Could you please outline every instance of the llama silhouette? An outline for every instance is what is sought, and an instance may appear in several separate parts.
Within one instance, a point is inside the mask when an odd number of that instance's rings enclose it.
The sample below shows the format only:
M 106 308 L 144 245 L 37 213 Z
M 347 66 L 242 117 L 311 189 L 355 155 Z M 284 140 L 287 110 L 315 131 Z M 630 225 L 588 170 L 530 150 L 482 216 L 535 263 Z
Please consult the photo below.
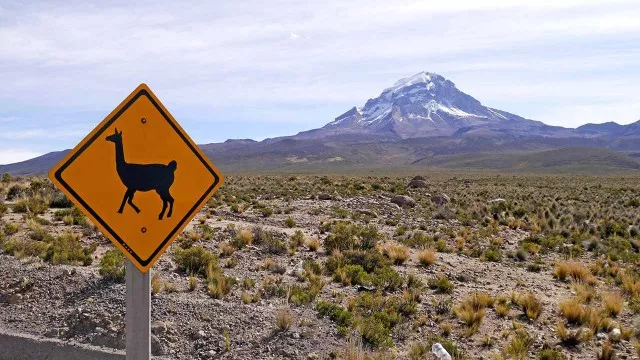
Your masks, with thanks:
M 174 199 L 170 193 L 170 188 L 174 181 L 174 173 L 177 167 L 177 162 L 174 160 L 167 165 L 161 164 L 132 164 L 125 161 L 122 137 L 122 131 L 118 132 L 117 127 L 114 133 L 105 139 L 116 144 L 116 167 L 120 180 L 127 189 L 118 212 L 122 215 L 124 208 L 126 202 L 139 214 L 140 210 L 133 202 L 133 198 L 136 191 L 140 191 L 144 192 L 154 190 L 159 195 L 163 202 L 162 210 L 159 215 L 159 220 L 162 220 L 168 205 L 169 209 L 167 214 L 167 218 L 171 217 L 173 208 Z

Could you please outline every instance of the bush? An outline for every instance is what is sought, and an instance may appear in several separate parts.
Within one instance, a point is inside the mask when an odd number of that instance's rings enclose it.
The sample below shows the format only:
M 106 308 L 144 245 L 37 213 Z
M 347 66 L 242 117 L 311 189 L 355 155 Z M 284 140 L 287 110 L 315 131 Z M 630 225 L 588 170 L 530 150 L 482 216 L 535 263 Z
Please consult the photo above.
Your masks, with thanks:
M 45 212 L 48 208 L 48 203 L 40 196 L 31 196 L 17 201 L 13 206 L 13 211 L 16 213 L 26 213 L 34 215 L 39 215 Z
M 321 316 L 327 316 L 338 325 L 341 326 L 347 327 L 351 326 L 353 318 L 353 313 L 345 309 L 340 306 L 327 301 L 319 301 L 316 306 L 316 309 Z
M 53 264 L 80 264 L 87 266 L 91 264 L 93 260 L 92 255 L 98 244 L 88 247 L 86 247 L 79 241 L 79 237 L 69 232 L 59 236 L 55 237 L 48 247 L 43 257 L 44 260 L 52 263 Z
M 221 271 L 217 271 L 207 280 L 210 282 L 208 288 L 208 292 L 211 297 L 215 299 L 219 299 L 223 297 L 229 293 L 233 285 L 233 281 L 231 278 L 225 277 Z
M 536 359 L 539 360 L 565 360 L 566 358 L 561 351 L 560 351 L 553 349 L 543 349 L 538 355 Z
M 6 223 L 4 227 L 4 234 L 8 235 L 12 235 L 18 232 L 19 230 L 19 225 L 15 223 Z
M 63 221 L 67 225 L 87 225 L 87 220 L 83 213 L 78 209 L 78 208 L 74 207 L 69 209 L 56 210 L 53 216 L 56 221 Z
M 497 249 L 486 249 L 483 254 L 485 261 L 494 262 L 500 262 L 502 259 L 502 253 Z
M 292 228 L 296 226 L 296 224 L 295 220 L 289 217 L 285 220 L 285 226 L 289 228 Z
M 442 293 L 450 294 L 453 293 L 454 286 L 449 280 L 446 275 L 441 275 L 437 277 L 437 278 L 429 280 L 429 286 L 431 289 L 435 289 L 437 292 Z
M 195 274 L 206 275 L 210 266 L 217 267 L 217 260 L 214 254 L 199 245 L 188 249 L 177 248 L 174 252 L 172 258 L 179 268 L 188 274 Z
M 384 238 L 384 237 L 373 224 L 365 227 L 349 222 L 339 221 L 330 227 L 331 234 L 325 239 L 324 246 L 328 253 L 336 249 L 341 251 L 348 250 L 367 250 L 375 248 L 378 241 Z
M 49 207 L 54 208 L 69 208 L 73 207 L 73 203 L 68 199 L 64 193 L 60 192 L 56 192 L 51 199 L 49 203 Z
M 393 341 L 391 337 L 390 331 L 388 327 L 386 327 L 382 321 L 375 317 L 371 316 L 364 319 L 360 325 L 359 329 L 363 339 L 373 346 L 375 347 L 388 348 L 393 346 Z
M 12 201 L 17 199 L 22 196 L 25 192 L 24 188 L 18 185 L 14 185 L 9 188 L 9 189 L 7 193 L 6 198 L 8 201 Z
M 100 275 L 109 280 L 120 282 L 124 280 L 125 276 L 126 268 L 124 262 L 125 258 L 121 251 L 115 249 L 107 251 L 100 261 L 100 266 L 99 271 Z
M 287 245 L 284 241 L 280 240 L 271 234 L 267 232 L 268 236 L 266 236 L 264 240 L 266 244 L 267 249 L 266 249 L 268 253 L 272 254 L 276 254 L 279 255 L 287 253 Z
M 42 257 L 44 253 L 48 247 L 48 244 L 44 242 L 38 241 L 19 239 L 9 239 L 0 244 L 4 252 L 10 255 L 17 257 L 31 256 L 36 257 Z
M 370 285 L 371 281 L 371 278 L 367 272 L 359 265 L 347 265 L 337 270 L 334 275 L 334 280 L 341 282 L 344 286 L 353 285 Z
M 401 288 L 403 283 L 403 280 L 399 273 L 387 266 L 385 267 L 376 269 L 374 273 L 373 284 L 379 289 L 387 291 L 395 291 Z

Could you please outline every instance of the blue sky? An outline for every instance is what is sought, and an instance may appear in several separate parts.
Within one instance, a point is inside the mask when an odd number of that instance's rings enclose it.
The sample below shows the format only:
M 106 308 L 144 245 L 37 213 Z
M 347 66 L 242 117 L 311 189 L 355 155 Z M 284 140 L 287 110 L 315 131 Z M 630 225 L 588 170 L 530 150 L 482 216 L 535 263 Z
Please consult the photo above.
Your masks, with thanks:
M 399 79 L 423 70 L 441 74 L 486 105 L 554 125 L 575 127 L 585 123 L 613 121 L 626 124 L 640 119 L 640 1 L 603 2 L 578 0 L 525 2 L 496 0 L 480 1 L 330 1 L 315 2 L 271 1 L 196 2 L 130 1 L 89 2 L 91 1 L 0 1 L 0 164 L 23 160 L 46 152 L 72 147 L 141 82 L 146 82 L 198 143 L 220 142 L 228 138 L 262 138 L 286 135 L 322 126 L 353 106 L 359 106 Z

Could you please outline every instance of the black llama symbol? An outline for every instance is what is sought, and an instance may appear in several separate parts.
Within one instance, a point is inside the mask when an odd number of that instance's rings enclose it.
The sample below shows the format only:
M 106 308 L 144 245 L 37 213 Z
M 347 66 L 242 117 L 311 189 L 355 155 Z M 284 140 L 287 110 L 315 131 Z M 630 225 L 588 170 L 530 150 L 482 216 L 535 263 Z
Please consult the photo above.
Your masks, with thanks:
M 122 132 L 115 129 L 115 133 L 105 139 L 116 144 L 116 166 L 117 172 L 122 182 L 127 189 L 118 212 L 122 214 L 126 202 L 139 214 L 140 210 L 133 202 L 133 198 L 136 191 L 145 191 L 155 190 L 162 200 L 163 204 L 162 210 L 159 215 L 159 220 L 162 220 L 169 203 L 169 208 L 167 218 L 171 217 L 172 213 L 174 200 L 169 191 L 174 181 L 174 173 L 177 167 L 177 162 L 174 160 L 167 165 L 159 164 L 132 164 L 125 161 L 123 144 L 122 139 Z

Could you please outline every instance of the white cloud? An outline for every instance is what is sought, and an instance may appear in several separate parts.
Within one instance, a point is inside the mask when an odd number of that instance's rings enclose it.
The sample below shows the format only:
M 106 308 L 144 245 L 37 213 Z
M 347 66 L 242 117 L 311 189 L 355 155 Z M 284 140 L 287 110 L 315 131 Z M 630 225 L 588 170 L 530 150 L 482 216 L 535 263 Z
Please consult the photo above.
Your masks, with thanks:
M 30 2 L 2 7 L 0 27 L 0 106 L 42 112 L 38 122 L 26 124 L 31 128 L 65 127 L 68 123 L 97 120 L 64 115 L 89 111 L 108 112 L 135 86 L 146 81 L 169 108 L 187 113 L 193 109 L 212 113 L 226 106 L 253 114 L 256 120 L 281 122 L 262 113 L 278 106 L 300 108 L 299 120 L 315 117 L 299 104 L 343 104 L 360 105 L 400 78 L 425 70 L 440 73 L 455 82 L 460 88 L 486 104 L 539 120 L 570 125 L 584 118 L 584 112 L 571 116 L 575 104 L 589 103 L 596 113 L 617 107 L 620 120 L 639 118 L 636 107 L 620 105 L 637 101 L 635 94 L 640 93 L 640 46 L 636 38 L 640 30 L 640 4 L 636 1 L 611 2 L 582 0 L 552 1 L 408 1 L 359 0 L 346 2 L 335 0 L 320 2 L 271 1 L 268 7 L 259 1 L 199 3 L 193 6 L 183 2 L 58 2 Z M 8 127 L 16 121 L 3 123 L 4 140 L 10 137 L 28 140 L 56 139 L 49 131 Z M 543 111 L 530 104 L 547 102 Z M 59 122 L 51 125 L 50 115 L 56 113 Z M 61 138 L 71 139 L 78 134 L 74 132 Z M 243 137 L 240 129 L 231 137 Z
M 0 148 L 0 165 L 8 164 L 22 161 L 26 160 L 42 155 L 42 153 L 35 152 L 25 149 L 4 149 Z

